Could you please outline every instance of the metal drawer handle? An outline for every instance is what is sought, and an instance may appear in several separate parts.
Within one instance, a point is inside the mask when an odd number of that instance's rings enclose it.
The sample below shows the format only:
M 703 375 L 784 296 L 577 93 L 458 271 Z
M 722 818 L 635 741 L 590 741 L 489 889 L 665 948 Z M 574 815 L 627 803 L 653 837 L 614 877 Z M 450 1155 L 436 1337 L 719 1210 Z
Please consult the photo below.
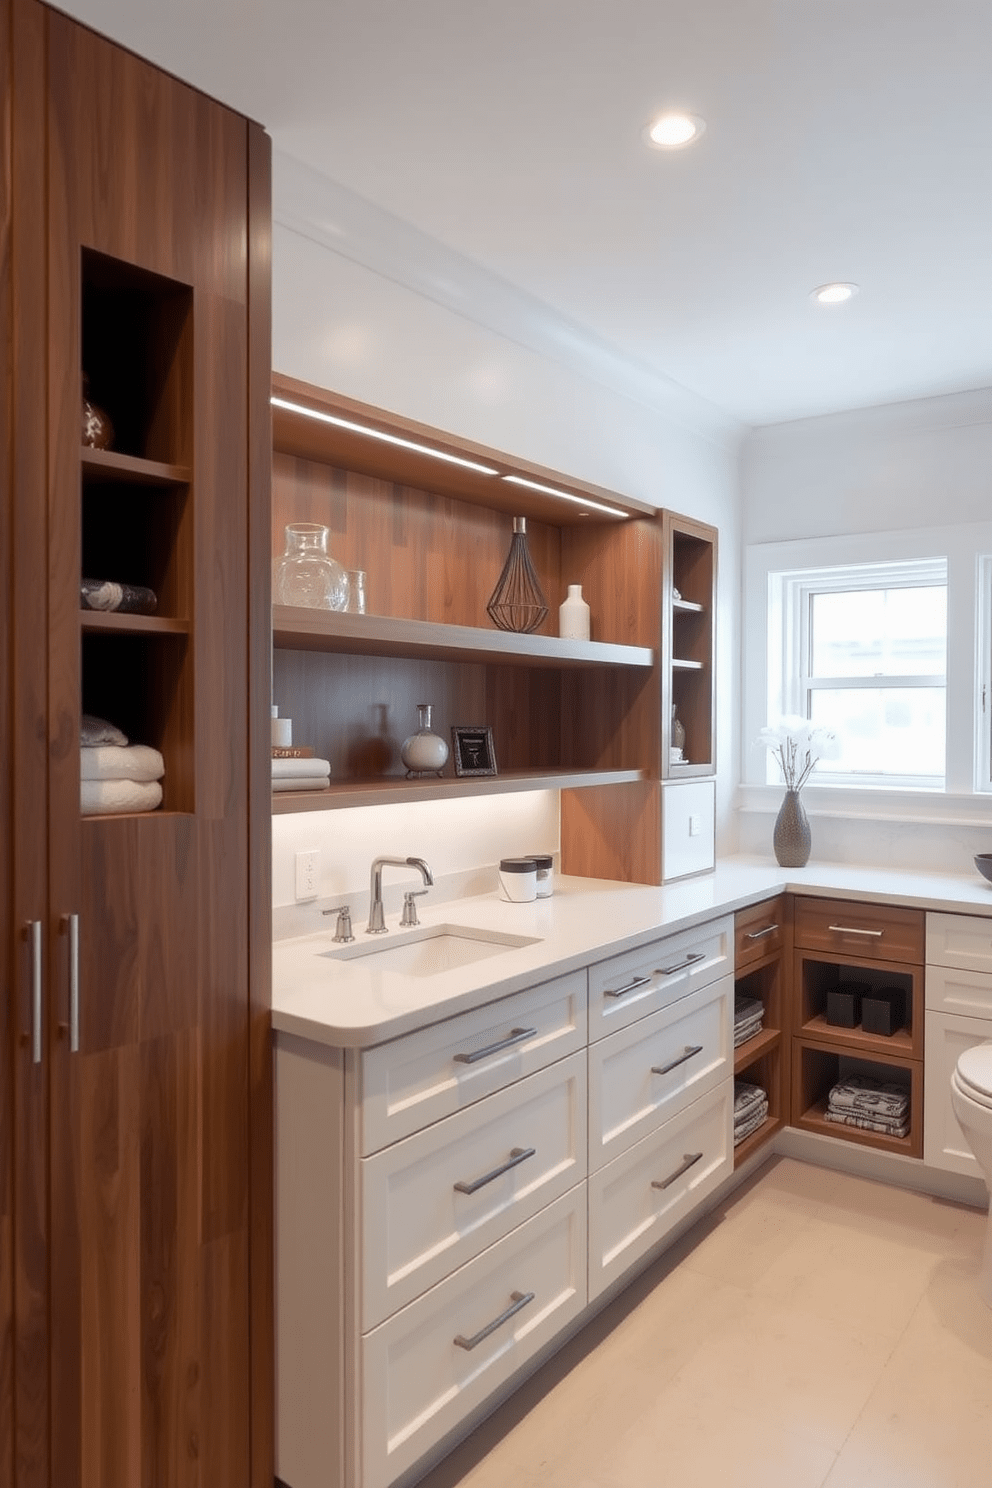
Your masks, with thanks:
M 455 1062 L 471 1064 L 501 1051 L 537 1035 L 537 1028 L 514 1028 L 506 1038 L 473 1052 L 467 1053 L 460 1053 L 453 1056 Z
M 31 1040 L 32 1060 L 33 1064 L 40 1064 L 42 1057 L 42 924 L 40 920 L 26 922 L 25 932 L 30 944 L 31 972 L 31 1005 L 32 1027 Z
M 830 931 L 847 935 L 853 935 L 874 938 L 880 938 L 884 935 L 884 930 L 866 929 L 855 927 L 849 927 L 831 924 L 827 927 Z
M 657 1067 L 651 1067 L 651 1074 L 664 1075 L 681 1065 L 703 1050 L 703 1046 L 686 1046 L 683 1053 L 666 1065 Z
M 745 938 L 752 941 L 760 939 L 780 929 L 777 922 L 766 926 L 758 930 L 750 932 L 746 932 Z
M 69 935 L 69 1047 L 71 1054 L 79 1051 L 80 1001 L 79 996 L 80 981 L 79 976 L 79 917 L 77 913 L 62 917 L 62 925 Z
M 461 1334 L 457 1335 L 453 1341 L 455 1346 L 471 1351 L 496 1330 L 534 1300 L 535 1292 L 523 1293 L 515 1290 L 511 1295 L 512 1301 L 510 1306 L 497 1317 L 475 1334 L 468 1338 Z
M 687 968 L 699 961 L 705 959 L 705 952 L 689 952 L 685 960 L 673 966 L 656 970 L 654 974 L 657 976 L 669 976 Z
M 703 1152 L 698 1152 L 694 1154 L 686 1154 L 682 1163 L 667 1179 L 659 1181 L 652 1181 L 652 1188 L 665 1190 L 703 1157 Z
M 615 989 L 604 989 L 604 996 L 614 998 L 620 997 L 638 988 L 649 984 L 651 980 L 651 976 L 638 976 L 625 985 Z
M 472 1194 L 536 1154 L 536 1147 L 511 1149 L 510 1157 L 507 1162 L 473 1181 L 459 1181 L 454 1184 L 454 1190 L 466 1194 Z

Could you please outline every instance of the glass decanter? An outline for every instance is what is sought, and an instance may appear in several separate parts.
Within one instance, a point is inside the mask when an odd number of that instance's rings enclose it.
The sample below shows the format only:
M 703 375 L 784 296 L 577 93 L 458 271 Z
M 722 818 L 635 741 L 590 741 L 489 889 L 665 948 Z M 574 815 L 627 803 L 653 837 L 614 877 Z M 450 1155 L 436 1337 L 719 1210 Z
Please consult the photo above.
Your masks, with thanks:
M 439 776 L 448 758 L 449 750 L 446 741 L 431 730 L 432 704 L 420 702 L 417 706 L 420 726 L 418 731 L 405 740 L 400 751 L 408 776 L 432 773 Z
M 273 583 L 273 602 L 292 606 L 321 608 L 342 612 L 348 604 L 348 583 L 346 571 L 328 552 L 329 528 L 320 524 L 308 523 L 293 523 L 285 527 L 285 550 L 274 566 Z

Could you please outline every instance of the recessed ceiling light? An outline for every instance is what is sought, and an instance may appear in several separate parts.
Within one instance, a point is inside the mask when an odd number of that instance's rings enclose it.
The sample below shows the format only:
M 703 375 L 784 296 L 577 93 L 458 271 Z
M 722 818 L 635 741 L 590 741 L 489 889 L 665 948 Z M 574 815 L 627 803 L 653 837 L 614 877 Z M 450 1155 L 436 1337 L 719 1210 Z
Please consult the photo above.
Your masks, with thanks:
M 845 303 L 858 293 L 858 286 L 853 283 L 836 282 L 820 286 L 811 292 L 810 296 L 817 304 L 830 305 Z
M 677 149 L 689 144 L 698 139 L 705 130 L 706 126 L 705 121 L 698 116 L 672 111 L 659 115 L 646 126 L 645 135 L 647 142 L 655 148 L 664 149 Z

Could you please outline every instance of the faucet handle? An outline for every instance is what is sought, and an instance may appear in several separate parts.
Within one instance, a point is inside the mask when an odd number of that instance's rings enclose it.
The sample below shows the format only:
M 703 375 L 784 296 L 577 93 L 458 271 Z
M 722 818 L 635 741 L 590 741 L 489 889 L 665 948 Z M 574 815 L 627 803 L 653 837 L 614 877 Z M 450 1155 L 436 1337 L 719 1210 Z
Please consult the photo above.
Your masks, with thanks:
M 426 888 L 416 891 L 405 891 L 403 909 L 400 924 L 401 928 L 413 927 L 420 924 L 414 899 L 427 893 Z
M 335 914 L 338 916 L 336 930 L 332 940 L 336 942 L 351 942 L 355 939 L 352 930 L 350 907 L 346 906 L 322 910 L 324 916 Z

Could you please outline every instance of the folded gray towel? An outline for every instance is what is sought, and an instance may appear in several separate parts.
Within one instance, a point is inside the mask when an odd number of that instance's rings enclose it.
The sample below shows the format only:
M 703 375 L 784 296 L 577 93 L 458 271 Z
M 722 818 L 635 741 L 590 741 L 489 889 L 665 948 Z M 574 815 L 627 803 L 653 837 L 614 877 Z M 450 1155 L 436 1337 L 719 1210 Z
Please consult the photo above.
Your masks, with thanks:
M 905 1120 L 867 1117 L 853 1112 L 839 1111 L 828 1107 L 825 1116 L 826 1120 L 859 1129 L 876 1132 L 896 1137 L 906 1137 L 909 1132 L 909 1120 Z
M 734 1080 L 734 1118 L 736 1123 L 738 1117 L 749 1115 L 752 1109 L 756 1107 L 763 1101 L 767 1102 L 767 1095 L 763 1088 L 758 1085 L 739 1079 Z
M 835 1084 L 829 1094 L 828 1103 L 832 1109 L 847 1110 L 869 1116 L 903 1117 L 908 1109 L 909 1097 L 905 1087 L 894 1083 L 885 1083 L 872 1077 L 854 1074 Z
M 763 1016 L 764 1006 L 760 999 L 737 994 L 734 1005 L 734 1015 L 735 1027 L 738 1022 L 749 1020 L 755 1016 L 759 1017 Z

